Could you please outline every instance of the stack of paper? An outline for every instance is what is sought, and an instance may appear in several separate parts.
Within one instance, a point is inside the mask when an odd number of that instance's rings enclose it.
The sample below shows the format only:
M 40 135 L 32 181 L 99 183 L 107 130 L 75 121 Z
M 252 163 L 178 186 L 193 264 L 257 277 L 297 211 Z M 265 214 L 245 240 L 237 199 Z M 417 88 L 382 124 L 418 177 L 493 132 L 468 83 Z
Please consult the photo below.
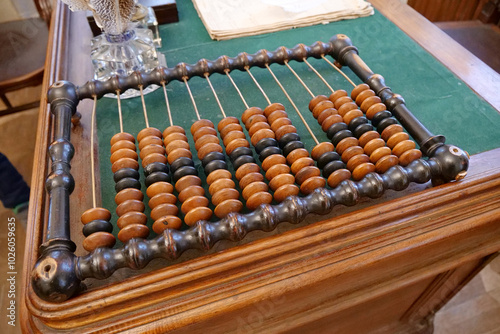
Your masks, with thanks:
M 323 23 L 324 24 L 337 20 L 350 19 L 373 14 L 373 8 L 367 1 L 361 0 L 192 0 L 211 38 L 221 40 L 260 34 Z

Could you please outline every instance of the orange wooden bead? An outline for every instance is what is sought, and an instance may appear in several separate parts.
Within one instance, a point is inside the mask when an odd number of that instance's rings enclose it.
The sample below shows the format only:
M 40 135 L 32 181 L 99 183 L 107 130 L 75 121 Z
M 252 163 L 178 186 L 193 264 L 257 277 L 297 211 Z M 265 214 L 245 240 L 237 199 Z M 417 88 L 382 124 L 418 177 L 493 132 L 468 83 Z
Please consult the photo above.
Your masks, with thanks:
M 90 223 L 94 220 L 103 220 L 108 221 L 111 219 L 111 215 L 110 211 L 104 208 L 96 207 L 97 208 L 92 208 L 85 211 L 81 216 L 81 222 L 84 224 Z
M 275 121 L 281 118 L 289 118 L 288 115 L 285 110 L 277 110 L 268 115 L 267 117 L 268 123 L 272 125 Z
M 177 216 L 178 212 L 178 208 L 176 205 L 168 203 L 158 204 L 153 210 L 152 208 L 150 215 L 152 219 L 156 221 L 162 217 L 167 216 Z
M 117 216 L 121 216 L 126 213 L 132 211 L 143 212 L 145 208 L 145 206 L 143 202 L 138 200 L 130 199 L 132 200 L 127 200 L 118 205 L 116 209 Z
M 315 160 L 317 161 L 324 153 L 333 151 L 334 150 L 334 146 L 332 143 L 328 142 L 322 142 L 315 146 L 311 151 L 311 157 Z
M 123 140 L 135 143 L 135 139 L 134 136 L 128 133 L 124 132 L 121 132 L 116 134 L 111 138 L 110 143 L 111 147 L 112 146 L 117 142 Z
M 225 127 L 230 124 L 238 124 L 239 126 L 239 120 L 235 117 L 230 116 L 224 118 L 220 121 L 219 122 L 217 126 L 218 131 L 221 132 L 221 130 Z
M 331 115 L 326 118 L 321 125 L 322 129 L 326 132 L 332 125 L 338 123 L 343 122 L 343 118 L 339 115 L 337 114 L 333 114 L 335 115 Z
M 373 131 L 368 131 L 359 137 L 359 145 L 363 147 L 364 147 L 371 141 L 380 138 L 380 136 L 377 131 L 375 131 L 371 130 Z
M 209 202 L 207 198 L 203 196 L 193 196 L 184 201 L 181 207 L 181 211 L 185 214 L 197 207 L 208 207 Z
M 254 182 L 264 181 L 264 177 L 262 174 L 255 172 L 251 172 L 253 173 L 249 173 L 242 177 L 239 181 L 239 185 L 240 189 L 244 189 L 250 184 Z
M 341 156 L 343 162 L 346 163 L 353 157 L 359 154 L 364 154 L 364 149 L 359 146 L 351 146 L 344 151 Z
M 291 166 L 291 170 L 294 175 L 297 175 L 298 172 L 304 168 L 310 166 L 314 166 L 314 160 L 309 157 L 302 157 L 298 159 L 294 161 L 294 162 Z
M 320 169 L 315 166 L 306 166 L 298 171 L 295 175 L 295 179 L 296 183 L 300 185 L 308 179 L 312 177 L 319 176 L 321 175 Z
M 286 159 L 283 155 L 279 154 L 275 154 L 268 156 L 262 163 L 262 168 L 265 172 L 266 171 L 272 167 L 272 166 L 280 164 L 286 164 Z
M 221 143 L 220 142 L 218 137 L 211 134 L 210 134 L 200 137 L 195 143 L 195 148 L 197 151 L 201 149 L 201 147 L 202 147 L 210 143 L 217 144 Z
M 375 169 L 377 173 L 384 173 L 390 168 L 393 166 L 397 165 L 399 162 L 399 158 L 393 155 L 386 155 L 378 160 L 375 165 Z
M 343 117 L 350 111 L 355 110 L 359 110 L 357 105 L 353 102 L 349 102 L 342 104 L 338 109 L 337 107 L 338 114 L 342 116 Z
M 207 127 L 215 129 L 214 125 L 210 120 L 206 119 L 202 119 L 193 123 L 190 129 L 192 135 L 193 135 L 200 130 L 199 129 L 203 127 Z
M 131 168 L 137 170 L 139 169 L 139 164 L 137 160 L 129 158 L 122 158 L 113 163 L 111 168 L 113 173 L 115 173 L 119 170 L 123 168 Z
M 239 193 L 236 189 L 232 188 L 224 188 L 213 194 L 211 199 L 213 204 L 217 206 L 224 201 L 231 199 L 238 199 L 239 197 Z
M 233 180 L 229 178 L 222 178 L 224 179 L 219 179 L 212 183 L 209 187 L 209 193 L 212 195 L 221 190 L 227 188 L 234 188 L 235 186 L 235 184 Z
M 250 173 L 259 173 L 260 171 L 260 167 L 255 163 L 246 163 L 239 167 L 237 171 L 235 173 L 236 178 L 239 180 L 240 180 L 246 175 Z M 230 175 L 229 178 L 231 177 Z
M 346 96 L 343 96 L 339 98 L 334 102 L 334 105 L 335 109 L 339 110 L 339 109 L 343 104 L 348 103 L 353 103 L 353 101 L 350 97 Z
M 290 173 L 291 170 L 289 166 L 285 164 L 278 164 L 271 166 L 266 172 L 265 177 L 266 175 L 267 180 L 271 180 L 278 175 L 288 173 Z
M 354 100 L 356 100 L 357 96 L 362 92 L 370 89 L 370 86 L 367 84 L 363 83 L 358 85 L 351 91 L 351 98 Z
M 84 249 L 91 252 L 98 248 L 104 247 L 111 248 L 115 245 L 116 241 L 114 235 L 108 232 L 104 232 L 100 231 L 100 232 L 93 233 L 84 239 L 82 244 Z
M 139 148 L 139 150 L 141 150 L 145 147 L 153 144 L 161 146 L 163 145 L 163 142 L 161 138 L 159 137 L 153 136 L 149 136 L 147 137 L 146 137 L 140 141 L 138 146 Z
M 164 141 L 165 146 L 172 142 L 176 140 L 179 140 L 187 142 L 187 137 L 185 134 L 177 132 L 175 132 L 166 136 L 163 141 Z
M 357 181 L 362 179 L 363 178 L 368 174 L 375 171 L 375 167 L 372 163 L 366 162 L 368 163 L 363 163 L 357 166 L 352 172 L 352 178 Z
M 264 113 L 261 108 L 255 107 L 250 107 L 244 111 L 241 117 L 243 123 L 246 124 L 248 119 L 252 116 L 257 114 L 264 115 Z
M 136 224 L 132 224 L 134 225 L 129 225 L 125 226 L 122 230 L 119 231 L 118 235 L 118 239 L 123 243 L 125 243 L 134 238 L 140 238 L 142 239 L 147 238 L 150 232 L 148 227 L 144 225 Z
M 261 122 L 267 122 L 267 118 L 263 115 L 259 114 L 257 114 L 250 117 L 245 124 L 246 129 L 249 130 L 253 125 L 258 123 Z
M 271 126 L 266 122 L 259 122 L 253 124 L 248 131 L 249 136 L 251 137 L 258 131 L 262 129 L 271 129 Z
M 133 199 L 136 200 L 142 201 L 144 197 L 144 194 L 140 190 L 133 188 L 126 188 L 124 189 L 123 189 L 115 195 L 115 203 L 118 205 L 127 200 Z
M 350 159 L 349 160 L 346 165 L 348 170 L 354 170 L 359 164 L 370 162 L 370 159 L 368 155 L 364 154 L 360 154 L 355 156 Z
M 177 200 L 176 196 L 170 193 L 161 193 L 156 195 L 148 201 L 149 208 L 152 209 L 161 204 L 167 203 L 170 204 L 175 204 Z
M 270 129 L 265 128 L 260 130 L 254 133 L 255 134 L 251 137 L 251 141 L 254 146 L 261 140 L 265 138 L 275 138 L 275 132 Z
M 370 141 L 363 146 L 365 154 L 366 154 L 369 156 L 377 149 L 383 147 L 385 147 L 385 142 L 384 140 L 380 138 L 377 138 Z
M 318 95 L 311 99 L 308 106 L 310 111 L 312 112 L 313 110 L 319 102 L 324 101 L 329 99 L 324 95 Z
M 306 195 L 310 194 L 312 192 L 316 189 L 320 188 L 324 188 L 326 185 L 326 180 L 323 178 L 319 176 L 313 176 L 309 178 L 308 178 L 302 183 L 301 184 L 300 188 L 300 192 Z
M 242 132 L 243 130 L 242 126 L 238 123 L 239 124 L 231 123 L 233 124 L 229 124 L 220 131 L 221 138 L 223 138 L 230 132 L 234 131 L 238 131 Z
M 274 191 L 278 190 L 277 189 L 283 185 L 288 184 L 292 184 L 295 182 L 295 178 L 293 175 L 289 174 L 280 174 L 273 178 L 269 183 L 269 187 Z
M 223 142 L 224 146 L 230 145 L 229 144 L 229 143 L 236 139 L 245 139 L 246 141 L 246 137 L 242 131 L 231 131 L 224 137 Z
M 338 154 L 342 155 L 346 149 L 350 148 L 348 147 L 358 146 L 359 144 L 359 140 L 354 137 L 347 137 L 343 139 L 337 144 L 336 150 Z
M 280 103 L 273 103 L 269 105 L 264 109 L 264 115 L 267 117 L 272 113 L 277 110 L 285 110 L 285 107 Z
M 364 116 L 363 112 L 360 110 L 356 108 L 349 111 L 343 115 L 343 119 L 346 124 L 349 125 L 352 120 L 359 117 Z
M 123 149 L 128 149 L 133 151 L 137 150 L 136 149 L 135 143 L 130 141 L 124 140 L 120 140 L 111 146 L 111 152 L 112 154 L 118 150 Z
M 412 149 L 415 149 L 416 145 L 415 142 L 414 142 L 410 140 L 406 140 L 399 143 L 392 149 L 392 153 L 398 157 L 400 157 L 403 153 Z
M 416 149 L 411 149 L 407 151 L 406 151 L 399 157 L 399 161 L 400 165 L 405 166 L 406 166 L 413 161 L 421 158 L 422 157 L 422 153 L 420 150 Z
M 367 90 L 364 90 L 357 95 L 355 99 L 353 99 L 356 103 L 357 105 L 361 105 L 365 99 L 375 96 L 375 92 L 374 91 L 370 89 L 365 89 Z
M 177 148 L 171 151 L 170 151 L 167 157 L 169 165 L 170 164 L 171 164 L 176 160 L 182 157 L 192 158 L 192 154 L 190 150 L 183 148 Z
M 143 159 L 142 160 L 142 164 L 143 168 L 144 168 L 150 164 L 156 162 L 167 163 L 167 158 L 165 155 L 165 154 L 156 153 L 152 153 L 148 155 Z
M 327 108 L 323 110 L 322 111 L 316 118 L 318 122 L 318 124 L 322 125 L 322 124 L 326 119 L 327 118 L 332 115 L 338 114 L 338 112 L 336 109 L 332 108 Z
M 402 126 L 398 124 L 392 124 L 388 126 L 382 132 L 381 137 L 386 141 L 388 141 L 391 137 L 397 133 L 403 132 L 404 130 Z
M 287 157 L 286 156 L 287 162 L 290 166 L 291 165 L 297 160 L 303 157 L 309 157 L 309 154 L 307 150 L 303 148 L 298 148 L 289 153 Z
M 281 202 L 285 200 L 287 197 L 291 196 L 295 196 L 299 194 L 300 189 L 294 184 L 284 184 L 275 191 L 274 192 L 274 198 L 277 202 Z
M 173 125 L 168 127 L 163 131 L 163 138 L 165 138 L 172 133 L 180 133 L 185 134 L 185 129 L 180 126 Z
M 245 147 L 249 148 L 250 146 L 250 145 L 246 139 L 242 138 L 237 138 L 239 139 L 235 139 L 229 143 L 226 147 L 226 154 L 230 155 L 235 149 L 241 147 Z
M 219 143 L 208 143 L 200 148 L 197 155 L 200 161 L 203 160 L 206 155 L 212 152 L 217 152 L 221 153 L 224 151 Z
M 381 103 L 382 103 L 381 99 L 377 96 L 374 96 L 366 98 L 360 106 L 360 109 L 364 112 L 366 113 L 367 112 L 369 108 L 376 104 Z
M 312 112 L 314 118 L 318 119 L 320 114 L 324 112 L 322 111 L 328 110 L 332 110 L 336 111 L 335 107 L 334 109 L 334 103 L 329 100 L 324 100 L 326 101 L 322 101 L 316 105 Z
M 279 118 L 271 125 L 271 129 L 275 132 L 280 128 L 287 125 L 292 125 L 292 121 L 288 118 Z
M 146 193 L 149 198 L 151 198 L 155 196 L 160 193 L 173 193 L 174 187 L 170 183 L 161 181 L 163 182 L 156 182 L 152 184 L 147 188 Z
M 218 169 L 209 174 L 206 179 L 207 184 L 210 185 L 217 180 L 221 178 L 230 178 L 232 177 L 231 173 L 227 170 L 223 169 Z M 240 169 L 242 167 L 241 165 Z
M 193 226 L 196 222 L 203 220 L 209 220 L 212 216 L 212 210 L 207 207 L 197 207 L 186 214 L 184 218 L 184 222 L 189 226 Z
M 279 140 L 286 134 L 289 133 L 297 133 L 297 129 L 292 125 L 286 125 L 281 127 L 275 132 L 276 136 L 276 139 Z
M 405 140 L 407 140 L 409 139 L 409 135 L 405 132 L 400 132 L 392 135 L 387 141 L 387 146 L 391 148 L 392 149 L 399 143 Z
M 337 187 L 341 182 L 345 180 L 349 180 L 351 177 L 351 173 L 349 170 L 345 169 L 341 169 L 334 171 L 328 178 L 327 182 L 330 187 L 333 188 Z
M 255 193 L 249 197 L 246 201 L 246 207 L 251 210 L 254 210 L 263 204 L 269 204 L 272 202 L 273 196 L 268 192 L 262 192 L 258 193 Z
M 145 128 L 142 130 L 137 134 L 137 138 L 138 142 L 140 142 L 145 138 L 151 136 L 153 136 L 161 138 L 162 137 L 162 133 L 159 129 L 152 127 L 148 127 L 150 128 Z
M 205 195 L 205 191 L 203 187 L 195 185 L 186 188 L 181 191 L 178 195 L 178 197 L 179 201 L 183 202 L 189 198 L 195 196 L 203 196 Z
M 380 159 L 385 156 L 391 155 L 391 150 L 389 147 L 385 146 L 381 147 L 380 147 L 373 151 L 370 155 L 370 162 L 376 164 L 376 162 Z
M 335 101 L 341 97 L 346 96 L 348 96 L 348 93 L 344 90 L 338 90 L 334 92 L 329 96 L 329 100 L 333 103 L 335 103 Z
M 167 155 L 171 153 L 173 150 L 181 148 L 184 149 L 189 150 L 190 148 L 189 143 L 185 141 L 180 140 L 176 140 L 171 142 L 166 146 L 166 153 Z M 218 142 L 218 139 L 217 140 Z
M 387 109 L 384 103 L 376 103 L 371 106 L 371 107 L 367 109 L 365 113 L 367 118 L 370 120 L 375 116 L 378 112 L 383 111 Z
M 247 201 L 249 197 L 258 192 L 267 192 L 268 190 L 268 185 L 265 183 L 261 181 L 257 182 L 253 182 L 243 189 L 242 193 L 242 197 Z
M 206 135 L 211 135 L 217 137 L 217 132 L 214 128 L 208 127 L 201 127 L 203 128 L 199 128 L 197 132 L 193 135 L 193 138 L 195 142 L 199 140 L 202 137 Z
M 154 222 L 152 226 L 153 231 L 157 234 L 162 234 L 165 230 L 170 229 L 178 229 L 181 227 L 182 223 L 181 219 L 175 216 L 163 216 Z
M 201 186 L 202 184 L 201 180 L 198 176 L 192 175 L 186 175 L 177 181 L 175 185 L 175 189 L 180 193 L 181 192 L 186 188 L 194 185 Z
M 145 147 L 140 151 L 140 155 L 141 159 L 143 159 L 147 156 L 154 153 L 158 154 L 165 155 L 166 152 L 164 147 L 159 145 L 153 144 Z
M 229 214 L 235 212 L 239 212 L 243 209 L 243 204 L 237 199 L 227 199 L 216 206 L 214 210 L 215 215 L 219 218 L 223 218 L 227 216 Z
M 146 225 L 147 221 L 147 216 L 142 212 L 134 211 L 130 211 L 118 218 L 117 223 L 118 228 L 121 229 L 129 225 L 138 224 Z

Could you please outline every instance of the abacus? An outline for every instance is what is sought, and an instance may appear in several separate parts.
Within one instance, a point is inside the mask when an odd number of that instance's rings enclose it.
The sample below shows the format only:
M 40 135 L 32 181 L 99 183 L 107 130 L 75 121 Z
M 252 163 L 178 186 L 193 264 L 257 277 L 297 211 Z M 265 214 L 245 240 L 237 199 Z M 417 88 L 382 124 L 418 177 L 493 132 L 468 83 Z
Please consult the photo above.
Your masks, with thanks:
M 254 54 L 241 53 L 235 59 L 223 55 L 214 61 L 200 60 L 194 65 L 181 63 L 172 68 L 158 68 L 149 73 L 136 72 L 127 77 L 114 77 L 104 82 L 91 81 L 79 87 L 65 81 L 55 83 L 47 93 L 54 119 L 54 140 L 49 150 L 52 161 L 52 170 L 45 185 L 49 194 L 49 213 L 46 225 L 46 237 L 40 249 L 41 255 L 32 272 L 31 281 L 35 292 L 44 300 L 61 303 L 79 292 L 80 282 L 88 278 L 104 279 L 120 268 L 142 269 L 154 258 L 175 259 L 188 249 L 207 250 L 222 239 L 237 241 L 253 230 L 272 231 L 280 222 L 300 223 L 309 213 L 326 214 L 338 204 L 354 206 L 361 197 L 377 198 L 387 189 L 403 190 L 412 182 L 437 184 L 463 179 L 468 167 L 468 154 L 457 147 L 445 144 L 445 137 L 431 134 L 407 108 L 402 97 L 392 92 L 381 75 L 374 74 L 359 56 L 357 49 L 346 35 L 336 35 L 327 43 L 317 42 L 311 46 L 299 45 L 291 49 L 282 46 L 273 52 L 261 50 Z M 146 127 L 135 138 L 122 129 L 112 138 L 111 161 L 114 174 L 119 231 L 118 237 L 125 245 L 120 248 L 111 248 L 115 244 L 109 210 L 97 207 L 93 185 L 93 207 L 82 215 L 84 247 L 91 253 L 78 257 L 74 254 L 76 246 L 69 237 L 69 196 L 75 186 L 69 170 L 74 148 L 70 142 L 71 120 L 79 100 L 94 99 L 93 123 L 97 99 L 108 93 L 115 93 L 121 120 L 120 93 L 132 88 L 140 91 Z M 193 157 L 185 130 L 174 122 L 165 85 L 175 80 L 185 82 L 197 119 L 189 129 L 198 155 Z M 270 67 L 274 63 L 286 66 L 311 97 L 309 109 L 330 141 L 319 142 L 304 116 Z M 312 57 L 326 61 L 336 70 L 346 65 L 365 83 L 354 87 L 350 95 L 344 90 L 334 90 L 307 59 Z M 163 132 L 149 125 L 143 89 L 153 83 L 163 88 L 170 124 Z M 188 81 L 197 76 L 206 80 L 220 108 L 223 118 L 216 126 L 199 111 Z M 239 118 L 227 115 L 209 78 L 214 72 L 227 76 L 246 108 Z M 267 100 L 265 109 L 248 105 L 243 93 L 230 75 L 235 70 L 246 72 Z M 287 112 L 281 103 L 271 101 L 251 71 L 255 66 L 267 70 L 295 110 Z M 304 62 L 332 92 L 330 96 L 316 95 L 289 65 L 290 61 Z M 288 116 L 288 112 L 296 112 L 316 144 L 310 152 L 305 147 L 296 128 Z M 144 171 L 146 188 L 155 238 L 146 239 L 150 232 L 147 226 L 139 166 L 139 156 Z M 209 191 L 205 192 L 196 168 L 198 162 L 202 165 Z M 191 227 L 185 230 L 177 230 L 181 224 L 177 199 L 185 223 Z M 237 189 L 225 157 L 232 165 L 241 193 Z M 336 60 L 336 65 L 327 60 L 328 54 Z M 256 152 L 260 165 L 254 158 L 252 147 Z M 249 213 L 240 213 L 245 205 Z M 140 154 L 136 153 L 136 138 Z M 244 127 L 251 141 L 246 138 Z

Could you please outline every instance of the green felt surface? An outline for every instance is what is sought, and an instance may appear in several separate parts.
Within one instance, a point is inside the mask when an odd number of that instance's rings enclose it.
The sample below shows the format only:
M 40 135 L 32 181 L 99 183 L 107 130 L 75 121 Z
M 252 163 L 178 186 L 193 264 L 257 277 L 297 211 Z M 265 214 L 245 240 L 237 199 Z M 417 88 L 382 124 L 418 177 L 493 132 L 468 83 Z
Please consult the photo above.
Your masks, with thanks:
M 210 38 L 190 1 L 178 1 L 179 22 L 159 27 L 164 46 L 160 51 L 165 54 L 169 67 L 173 66 L 179 62 L 194 63 L 202 58 L 215 59 L 221 55 L 235 56 L 240 52 L 253 53 L 263 48 L 273 50 L 280 46 L 292 47 L 299 43 L 311 44 L 318 40 L 326 42 L 334 35 L 340 33 L 348 35 L 359 50 L 360 55 L 375 73 L 382 74 L 393 91 L 402 95 L 410 109 L 431 132 L 446 136 L 447 142 L 458 146 L 473 154 L 499 147 L 498 125 L 500 121 L 500 114 L 473 92 L 460 80 L 388 20 L 378 13 L 369 17 L 225 41 L 214 41 Z M 97 109 L 98 130 L 100 141 L 100 155 L 103 205 L 113 211 L 116 206 L 114 202 L 114 186 L 109 159 L 109 140 L 119 129 L 116 99 L 103 98 L 98 102 Z M 329 140 L 307 108 L 310 96 L 285 66 L 271 65 L 273 70 L 306 118 L 320 142 Z M 175 125 L 182 125 L 187 131 L 196 118 L 194 109 L 184 83 L 172 82 L 167 87 Z M 288 101 L 266 69 L 254 68 L 252 72 L 265 90 L 272 102 L 280 102 L 284 104 L 307 148 L 312 149 L 314 143 Z M 210 119 L 216 124 L 223 116 L 205 79 L 197 77 L 189 80 L 201 117 Z M 240 117 L 245 107 L 228 79 L 224 75 L 214 74 L 211 79 L 227 115 Z M 162 130 L 169 125 L 163 91 L 160 89 L 145 96 L 150 125 Z M 140 97 L 122 101 L 125 131 L 136 135 L 145 125 Z M 250 106 L 264 107 L 268 104 L 246 73 L 233 71 L 232 75 Z M 326 79 L 334 89 L 352 90 L 352 86 L 324 61 L 313 59 L 311 63 Z M 314 94 L 330 94 L 329 90 L 305 64 L 293 62 L 292 66 L 307 84 Z M 361 83 L 349 69 L 344 69 L 347 75 L 356 83 Z M 188 135 L 194 157 L 195 153 L 192 137 Z M 195 159 L 201 177 L 203 173 L 199 161 Z

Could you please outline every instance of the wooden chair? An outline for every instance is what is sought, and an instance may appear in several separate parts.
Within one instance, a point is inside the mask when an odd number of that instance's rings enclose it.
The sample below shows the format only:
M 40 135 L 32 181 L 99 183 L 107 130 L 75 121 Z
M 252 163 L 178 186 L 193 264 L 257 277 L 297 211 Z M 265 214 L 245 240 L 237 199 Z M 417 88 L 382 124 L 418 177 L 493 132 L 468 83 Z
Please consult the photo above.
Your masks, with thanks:
M 52 6 L 50 0 L 35 0 L 35 4 L 40 17 L 7 22 L 0 24 L 0 45 L 2 45 L 2 51 L 0 54 L 0 97 L 7 108 L 0 111 L 1 116 L 32 108 L 39 107 L 39 101 L 28 103 L 18 106 L 13 106 L 7 98 L 6 93 L 31 86 L 36 86 L 42 83 L 47 43 L 48 39 L 48 30 L 50 19 Z

